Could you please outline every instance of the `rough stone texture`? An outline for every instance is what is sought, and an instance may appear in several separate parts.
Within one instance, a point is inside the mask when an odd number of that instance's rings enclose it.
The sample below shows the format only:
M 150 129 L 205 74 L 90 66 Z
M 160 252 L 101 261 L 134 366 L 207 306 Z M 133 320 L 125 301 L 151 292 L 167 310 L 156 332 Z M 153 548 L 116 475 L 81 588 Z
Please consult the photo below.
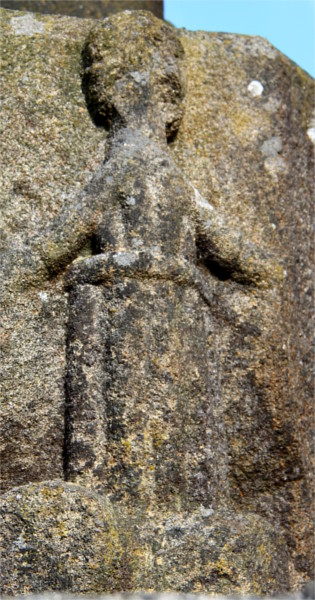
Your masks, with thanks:
M 103 589 L 114 590 L 124 572 L 123 561 L 125 550 L 119 543 L 117 535 L 116 515 L 106 498 L 75 485 L 56 480 L 16 488 L 6 495 L 1 506 L 3 542 L 1 546 L 5 553 L 2 560 L 2 587 L 8 595 L 49 590 L 68 590 L 80 593 Z
M 169 592 L 159 593 L 150 593 L 139 592 L 132 594 L 121 594 L 117 593 L 109 595 L 93 596 L 89 596 L 94 600 L 107 600 L 105 599 L 122 600 L 125 598 L 129 598 L 132 600 L 209 600 L 210 597 L 216 600 L 225 600 L 228 598 L 239 598 L 239 600 L 253 600 L 256 596 L 228 596 L 216 595 L 180 593 Z M 314 582 L 310 581 L 305 585 L 301 591 L 295 593 L 272 596 L 274 599 L 281 600 L 301 600 L 309 598 L 314 600 Z M 69 598 L 78 598 L 78 596 L 59 593 L 52 594 L 48 593 L 43 593 L 37 596 L 31 595 L 27 596 L 31 599 L 37 598 L 40 600 L 66 600 Z
M 3 304 L 5 309 L 3 335 L 6 369 L 4 377 L 2 487 L 8 516 L 5 524 L 7 567 L 3 591 L 10 594 L 43 589 L 96 592 L 133 589 L 260 593 L 298 588 L 312 572 L 311 461 L 312 388 L 310 378 L 311 280 L 312 80 L 264 40 L 233 35 L 178 32 L 185 54 L 176 51 L 186 82 L 185 110 L 177 136 L 181 78 L 171 60 L 172 110 L 167 96 L 163 111 L 164 77 L 155 79 L 157 106 L 145 99 L 146 111 L 132 113 L 128 93 L 148 84 L 138 67 L 117 96 L 109 96 L 100 78 L 91 76 L 93 95 L 84 88 L 93 120 L 112 129 L 112 137 L 92 123 L 81 88 L 81 52 L 93 21 L 18 14 L 2 10 L 2 55 L 6 78 L 3 84 L 4 204 Z M 171 259 L 187 247 L 189 264 L 162 260 L 164 253 L 147 250 L 158 242 L 152 216 L 152 228 L 144 227 L 144 253 L 132 247 L 132 217 L 139 237 L 141 226 L 133 187 L 137 174 L 141 180 L 139 196 L 148 215 L 167 193 L 166 245 L 175 233 Z M 111 569 L 111 559 L 95 560 L 97 577 L 91 578 L 92 556 L 107 556 L 105 530 L 94 520 L 97 513 L 112 514 L 110 537 L 117 545 L 118 569 Z M 196 217 L 188 212 L 193 197 L 206 215 L 213 205 L 210 230 L 190 226 Z M 103 201 L 119 198 L 127 235 L 122 237 L 120 216 Z M 57 514 L 67 515 L 71 537 L 56 532 Z M 113 21 L 117 34 L 128 37 L 128 15 Z M 92 111 L 100 89 L 105 92 L 106 114 Z M 104 50 L 91 33 L 89 38 L 96 55 L 85 53 L 85 64 Z M 120 54 L 109 67 L 117 71 L 127 63 Z M 133 156 L 128 155 L 128 127 L 133 129 Z M 169 137 L 168 149 L 161 141 L 161 122 Z M 146 69 L 156 75 L 156 65 L 147 57 Z M 44 491 L 51 491 L 59 497 L 55 507 Z M 37 552 L 23 546 L 26 533 Z M 76 256 L 76 260 L 64 278 L 64 268 Z M 63 553 L 65 561 L 55 564 L 55 554 Z M 49 560 L 54 564 L 53 577 L 48 580 Z M 66 476 L 85 486 L 59 481 Z M 104 421 L 112 434 L 104 440 Z M 158 40 L 156 25 L 152 24 L 152 39 Z M 133 58 L 141 60 L 141 42 Z M 125 125 L 125 137 L 118 137 L 121 124 Z M 105 180 L 112 169 L 114 184 Z M 238 254 L 240 239 L 246 251 Z M 170 42 L 171 57 L 177 42 Z M 75 496 L 78 508 L 70 511 Z M 198 397 L 204 399 L 198 413 Z M 199 253 L 192 252 L 194 239 Z M 142 198 L 153 199 L 151 207 Z
M 111 600 L 122 600 L 125 598 L 130 598 L 130 600 L 209 600 L 210 597 L 216 600 L 228 600 L 226 598 L 244 600 L 253 600 L 258 597 L 252 595 L 250 596 L 228 595 L 230 596 L 201 594 L 177 593 L 172 592 L 156 593 L 137 592 L 132 594 L 122 594 L 116 593 L 108 595 L 90 596 L 91 600 Z M 310 580 L 299 592 L 288 594 L 284 594 L 272 596 L 275 600 L 293 600 L 314 599 L 314 582 Z M 43 593 L 37 596 L 31 595 L 27 596 L 32 600 L 37 597 L 40 600 L 65 600 L 78 598 L 78 596 L 61 593 L 49 594 L 51 593 Z M 25 598 L 25 596 L 21 596 L 20 598 Z
M 312 339 L 312 282 L 313 254 L 312 239 L 314 154 L 310 136 L 314 86 L 311 78 L 264 40 L 242 37 L 186 33 L 181 37 L 189 67 L 187 78 L 187 106 L 177 140 L 173 147 L 174 156 L 194 185 L 244 231 L 261 246 L 272 248 L 282 258 L 287 274 L 284 288 L 253 296 L 228 281 L 213 280 L 214 293 L 217 298 L 215 313 L 227 305 L 229 317 L 221 336 L 220 349 L 221 404 L 229 446 L 231 495 L 236 504 L 280 521 L 290 535 L 297 570 L 307 569 L 307 560 L 312 564 L 312 525 L 309 519 L 312 503 L 311 495 L 314 452 L 312 434 L 313 418 Z M 267 158 L 263 150 L 264 143 L 276 137 L 282 140 L 282 152 Z M 252 80 L 259 80 L 264 88 L 262 95 L 257 98 L 248 93 L 248 86 Z M 200 80 L 204 90 L 202 94 L 197 92 Z
M 284 567 L 288 558 L 285 542 L 275 544 L 275 528 L 255 515 L 237 515 L 225 511 L 209 514 L 204 510 L 188 514 L 177 512 L 176 516 L 156 520 L 148 519 L 146 512 L 125 516 L 119 504 L 111 505 L 105 496 L 76 485 L 57 480 L 15 488 L 3 496 L 1 506 L 2 528 L 2 591 L 9 595 L 24 593 L 65 590 L 83 593 L 120 590 L 124 591 L 142 589 L 161 591 L 168 589 L 197 592 L 205 589 L 209 592 L 269 592 L 273 589 L 287 586 L 288 572 Z
M 2 0 L 1 6 L 7 9 L 47 14 L 57 14 L 84 18 L 101 19 L 120 11 L 129 10 L 149 10 L 159 18 L 163 19 L 163 0 Z

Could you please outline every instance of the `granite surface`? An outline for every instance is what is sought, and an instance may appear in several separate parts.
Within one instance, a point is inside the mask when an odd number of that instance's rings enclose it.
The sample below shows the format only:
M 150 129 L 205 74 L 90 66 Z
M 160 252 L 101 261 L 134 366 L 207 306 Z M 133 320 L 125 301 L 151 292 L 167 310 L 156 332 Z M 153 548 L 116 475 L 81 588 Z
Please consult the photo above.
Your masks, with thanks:
M 152 18 L 152 36 L 148 28 L 146 41 L 157 44 L 149 57 L 137 45 L 133 16 L 112 17 L 118 40 L 132 38 L 135 50 L 125 57 L 112 45 L 105 65 L 125 75 L 128 59 L 136 62 L 132 77 L 113 99 L 106 97 L 106 112 L 93 112 L 82 79 L 82 52 L 96 27 L 93 20 L 1 11 L 3 84 L 2 137 L 4 163 L 2 168 L 3 324 L 2 480 L 6 566 L 2 592 L 13 595 L 48 590 L 91 593 L 138 590 L 264 594 L 298 590 L 312 574 L 312 457 L 313 386 L 311 378 L 312 286 L 313 80 L 264 39 L 226 34 L 160 30 L 153 17 L 139 17 L 139 25 Z M 139 152 L 127 157 L 118 132 L 121 127 L 134 129 L 133 144 L 141 138 Z M 137 85 L 148 91 L 148 81 L 158 89 L 156 107 L 152 95 L 143 96 L 144 110 L 134 111 Z M 182 261 L 164 260 L 166 248 L 191 249 Z M 108 198 L 118 198 L 121 213 L 113 211 L 112 238 L 108 229 Z M 183 50 L 173 41 L 166 57 L 159 48 L 162 35 L 178 38 Z M 142 179 L 137 191 L 146 213 L 136 213 L 135 173 Z M 121 244 L 132 244 L 140 232 L 145 242 L 144 252 Z M 106 164 L 113 164 L 113 183 L 102 180 Z M 166 78 L 162 66 L 173 52 L 175 59 Z M 160 205 L 166 229 L 155 228 Z M 152 79 L 141 76 L 141 54 Z M 150 222 L 154 247 L 160 230 L 160 249 L 150 248 Z M 95 92 L 108 88 L 95 79 Z M 118 214 L 125 214 L 123 238 Z M 161 143 L 162 122 L 169 139 Z

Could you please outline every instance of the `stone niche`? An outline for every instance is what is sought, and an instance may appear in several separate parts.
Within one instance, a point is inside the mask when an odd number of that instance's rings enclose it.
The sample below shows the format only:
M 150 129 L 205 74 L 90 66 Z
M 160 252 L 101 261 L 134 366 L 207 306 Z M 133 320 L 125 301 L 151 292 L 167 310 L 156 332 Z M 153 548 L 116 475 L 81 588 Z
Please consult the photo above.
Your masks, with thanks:
M 2 350 L 3 354 L 1 480 L 5 561 L 2 578 L 2 593 L 10 595 L 48 591 L 95 593 L 134 590 L 263 594 L 299 590 L 312 574 L 312 462 L 313 386 L 311 378 L 313 148 L 314 141 L 313 84 L 311 77 L 261 37 L 176 30 L 145 11 L 120 13 L 103 21 L 2 10 L 2 186 Z M 110 69 L 115 79 L 98 80 L 103 69 Z M 121 55 L 111 48 L 120 39 Z M 117 38 L 101 38 L 113 30 Z

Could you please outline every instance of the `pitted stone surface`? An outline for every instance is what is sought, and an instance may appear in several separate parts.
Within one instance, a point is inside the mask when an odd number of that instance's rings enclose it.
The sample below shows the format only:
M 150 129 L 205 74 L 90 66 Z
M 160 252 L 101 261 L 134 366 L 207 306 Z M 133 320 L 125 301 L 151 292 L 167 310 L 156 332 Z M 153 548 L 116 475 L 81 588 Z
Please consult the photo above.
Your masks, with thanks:
M 139 592 L 131 595 L 121 594 L 117 593 L 109 595 L 95 596 L 90 596 L 94 600 L 110 600 L 111 598 L 114 600 L 122 600 L 127 597 L 131 600 L 209 600 L 210 597 L 216 600 L 227 600 L 232 598 L 242 600 L 254 600 L 256 597 L 252 595 L 250 596 L 230 596 L 200 594 L 178 593 L 171 592 L 157 593 L 143 593 Z M 295 593 L 278 595 L 272 597 L 276 600 L 293 600 L 314 599 L 314 582 L 310 581 L 302 590 Z M 78 596 L 63 594 L 62 593 L 54 594 L 44 593 L 39 596 L 35 596 L 40 600 L 67 600 L 67 598 L 72 598 L 73 600 Z M 34 596 L 28 596 L 33 600 Z
M 25 35 L 32 36 L 39 33 L 44 33 L 45 29 L 44 24 L 37 20 L 32 14 L 28 14 L 24 16 L 12 17 L 10 22 L 14 32 L 17 35 Z
M 170 153 L 179 170 L 179 199 L 189 191 L 212 217 L 227 242 L 228 256 L 218 263 L 217 243 L 208 256 L 197 255 L 197 267 L 202 276 L 192 289 L 190 276 L 171 264 L 173 282 L 154 283 L 163 262 L 152 263 L 152 284 L 136 277 L 132 292 L 134 301 L 125 307 L 126 269 L 148 270 L 147 255 L 141 252 L 141 240 L 130 237 L 131 247 L 114 249 L 123 265 L 99 259 L 106 235 L 90 240 L 101 217 L 88 212 L 88 201 L 97 201 L 101 184 L 111 189 L 113 178 L 102 179 L 104 155 L 122 158 L 105 132 L 92 124 L 81 90 L 81 51 L 93 22 L 35 15 L 46 31 L 17 35 L 11 22 L 12 13 L 3 11 L 4 44 L 3 65 L 7 72 L 3 118 L 7 164 L 4 170 L 4 336 L 6 361 L 2 418 L 4 425 L 2 472 L 4 489 L 28 487 L 26 506 L 34 501 L 32 482 L 63 478 L 66 461 L 64 442 L 65 377 L 69 352 L 78 362 L 82 353 L 86 390 L 94 379 L 93 394 L 105 394 L 98 387 L 97 373 L 106 389 L 103 356 L 92 344 L 94 327 L 102 345 L 109 322 L 113 339 L 107 348 L 119 351 L 107 357 L 108 365 L 122 364 L 126 378 L 110 390 L 112 397 L 128 384 L 128 358 L 123 357 L 124 335 L 139 333 L 140 345 L 130 345 L 132 366 L 142 363 L 141 343 L 146 342 L 149 374 L 168 390 L 172 369 L 193 382 L 184 371 L 194 368 L 195 360 L 211 365 L 208 382 L 199 374 L 202 390 L 211 389 L 211 423 L 215 426 L 210 447 L 202 439 L 196 455 L 197 435 L 189 437 L 195 417 L 179 406 L 165 429 L 159 424 L 163 416 L 155 407 L 147 415 L 139 397 L 140 423 L 149 422 L 148 432 L 141 441 L 134 423 L 112 455 L 121 467 L 115 472 L 115 460 L 102 466 L 110 473 L 113 496 L 122 495 L 117 535 L 129 552 L 121 580 L 114 589 L 184 589 L 189 579 L 192 590 L 259 593 L 299 588 L 312 569 L 310 435 L 312 391 L 309 366 L 312 358 L 309 341 L 312 285 L 310 256 L 311 230 L 312 145 L 310 135 L 313 90 L 310 78 L 264 40 L 221 34 L 178 32 L 184 51 L 181 59 L 186 81 L 185 109 L 176 138 L 174 128 L 159 159 Z M 164 506 L 162 515 L 155 509 L 139 515 L 133 508 L 143 498 L 154 504 L 155 472 L 161 473 L 158 456 L 166 453 L 165 436 L 182 460 L 184 445 L 194 456 L 212 450 L 204 467 L 215 478 L 210 489 L 216 500 L 194 499 L 207 482 L 200 477 L 193 493 L 182 494 L 181 481 L 167 477 L 180 490 L 177 508 Z M 243 263 L 254 266 L 258 256 L 272 255 L 287 275 L 283 281 L 273 278 L 267 286 L 254 285 L 250 277 L 239 277 L 240 263 L 233 273 L 230 256 L 241 239 L 248 244 Z M 173 328 L 178 351 L 173 362 L 167 350 L 155 357 L 155 345 L 162 349 L 164 332 L 151 326 L 158 314 Z M 86 314 L 92 302 L 102 310 L 92 310 L 88 328 L 82 328 L 73 345 L 68 323 L 78 326 L 70 311 Z M 201 320 L 189 337 L 202 339 L 203 353 L 187 362 L 189 322 L 196 323 L 196 313 Z M 81 567 L 80 590 L 99 591 L 112 589 L 109 578 L 94 587 L 87 568 Z M 223 543 L 221 555 L 202 553 L 209 530 L 216 526 L 218 548 Z M 265 140 L 281 139 L 281 155 L 267 157 L 260 151 Z M 137 211 L 138 196 L 130 190 L 120 195 L 123 211 Z M 145 91 L 148 80 L 136 66 L 129 82 Z M 61 567 L 49 589 L 75 590 L 72 580 L 60 584 Z M 113 401 L 108 416 L 112 429 L 124 422 Z M 29 589 L 40 590 L 45 577 L 39 564 L 36 578 L 29 578 Z M 192 296 L 182 304 L 189 310 L 179 320 L 188 327 L 178 333 L 178 310 L 184 294 Z M 269 172 L 264 162 L 281 158 L 289 168 Z M 91 478 L 94 458 L 91 453 L 85 485 L 99 485 L 99 474 Z M 38 531 L 45 531 L 45 518 L 53 518 L 52 511 L 42 513 L 39 504 Z M 104 281 L 111 281 L 108 266 L 116 268 L 118 280 L 104 293 Z M 90 289 L 89 303 L 73 304 L 67 297 L 75 293 L 85 297 Z M 264 87 L 260 96 L 252 97 L 247 87 L 256 80 Z M 18 514 L 22 504 L 8 491 L 5 498 Z M 145 305 L 150 327 L 136 313 L 151 293 Z M 25 538 L 16 535 L 14 549 L 23 555 Z M 190 460 L 180 470 L 188 480 L 195 468 Z M 168 557 L 169 525 L 173 520 L 172 557 Z M 150 257 L 161 256 L 157 239 L 153 239 Z M 89 214 L 89 226 L 75 218 L 85 209 Z M 34 244 L 45 231 L 49 237 L 47 247 Z M 174 313 L 165 318 L 167 301 L 174 299 Z M 181 497 L 195 508 L 181 513 Z M 180 413 L 185 417 L 181 436 L 177 437 Z M 134 482 L 136 493 L 126 501 L 128 487 Z M 70 229 L 80 242 L 67 244 Z M 90 422 L 93 439 L 93 421 L 79 420 L 85 430 Z M 10 536 L 16 526 L 8 513 Z M 7 586 L 19 585 L 10 574 Z M 117 233 L 125 222 L 118 220 L 114 227 Z M 65 267 L 76 257 L 65 279 Z M 158 425 L 155 431 L 150 421 L 155 415 Z M 135 440 L 143 456 L 133 452 Z M 154 332 L 154 343 L 150 346 L 149 331 Z M 198 529 L 204 518 L 212 522 Z M 182 531 L 188 521 L 194 529 Z M 154 133 L 148 148 L 157 143 Z M 200 500 L 200 517 L 194 517 Z M 65 216 L 70 218 L 65 236 Z M 124 331 L 120 326 L 124 320 L 129 324 Z M 100 427 L 95 436 L 102 443 Z M 87 542 L 80 538 L 81 551 Z
M 2 562 L 1 577 L 1 591 L 11 596 L 21 592 L 25 594 L 51 590 L 54 591 L 67 590 L 77 593 L 115 589 L 118 581 L 125 569 L 123 556 L 125 552 L 118 539 L 115 511 L 107 499 L 88 490 L 60 480 L 54 480 L 15 488 L 2 497 L 1 508 L 1 547 L 7 554 Z
M 202 512 L 161 515 L 159 519 L 153 519 L 143 512 L 126 514 L 120 505 L 110 503 L 107 498 L 80 486 L 56 480 L 14 488 L 2 497 L 1 508 L 2 525 L 1 532 L 1 544 L 6 553 L 2 568 L 1 591 L 10 596 L 47 591 L 98 594 L 106 591 L 128 591 L 140 589 L 161 591 L 185 589 L 195 593 L 205 588 L 209 592 L 270 592 L 277 587 L 287 587 L 286 548 L 284 540 L 276 549 L 274 527 L 254 515 L 236 515 L 223 510 L 206 518 Z M 232 549 L 227 561 L 226 546 Z

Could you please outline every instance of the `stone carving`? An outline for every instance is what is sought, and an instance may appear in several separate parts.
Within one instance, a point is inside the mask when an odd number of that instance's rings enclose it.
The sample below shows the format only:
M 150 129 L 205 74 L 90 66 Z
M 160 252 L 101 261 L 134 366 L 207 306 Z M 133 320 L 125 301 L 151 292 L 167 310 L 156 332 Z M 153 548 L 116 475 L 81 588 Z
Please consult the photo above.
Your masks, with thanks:
M 269 285 L 273 278 L 281 277 L 280 267 L 228 225 L 185 178 L 168 153 L 167 139 L 175 135 L 180 123 L 184 91 L 179 63 L 183 50 L 173 31 L 162 23 L 152 23 L 146 13 L 137 13 L 135 24 L 135 42 L 115 37 L 115 20 L 108 20 L 91 32 L 84 50 L 84 86 L 88 107 L 96 122 L 108 126 L 110 133 L 110 148 L 105 162 L 75 205 L 63 212 L 47 236 L 50 241 L 42 257 L 49 270 L 60 268 L 83 241 L 76 233 L 83 230 L 93 256 L 76 259 L 67 272 L 70 308 L 69 319 L 65 459 L 66 478 L 104 491 L 115 500 L 138 501 L 147 505 L 186 508 L 202 503 L 216 505 L 226 483 L 226 445 L 217 432 L 215 405 L 217 398 L 215 364 L 209 364 L 208 347 L 213 325 L 205 303 L 211 307 L 211 290 L 207 289 L 201 266 L 211 262 L 237 280 L 250 285 Z M 154 41 L 147 42 L 146 33 L 154 25 Z M 108 59 L 113 56 L 123 70 Z
M 115 38 L 115 21 L 107 21 L 91 33 L 85 47 L 84 84 L 88 106 L 95 121 L 108 127 L 111 135 L 110 148 L 106 162 L 85 193 L 90 211 L 96 198 L 100 214 L 97 226 L 91 225 L 90 244 L 94 255 L 74 262 L 67 274 L 70 297 L 68 348 L 66 450 L 66 477 L 74 482 L 94 487 L 114 500 L 151 511 L 192 509 L 201 505 L 216 507 L 227 497 L 227 450 L 224 436 L 215 415 L 218 396 L 215 362 L 210 360 L 208 347 L 213 325 L 207 304 L 211 307 L 211 293 L 205 283 L 200 265 L 210 261 L 225 269 L 231 277 L 248 284 L 266 285 L 281 272 L 261 251 L 230 228 L 184 177 L 168 153 L 166 140 L 175 135 L 181 119 L 183 86 L 179 63 L 183 51 L 172 29 L 137 13 L 134 29 L 137 43 Z M 75 219 L 61 214 L 60 230 L 63 236 L 68 225 L 75 232 Z M 115 55 L 118 65 L 124 64 L 123 72 L 107 59 Z M 145 39 L 153 26 L 156 34 L 149 44 Z
M 66 482 L 33 484 L 7 494 L 5 501 L 17 517 L 13 528 L 8 517 L 6 547 L 12 549 L 8 563 L 16 565 L 27 591 L 37 591 L 43 588 L 88 591 L 151 589 L 269 592 L 287 588 L 289 563 L 287 548 L 278 529 L 256 514 L 235 511 L 230 496 L 228 473 L 229 454 L 220 406 L 216 348 L 212 341 L 219 325 L 212 312 L 212 291 L 207 273 L 212 272 L 253 289 L 270 287 L 284 276 L 279 265 L 231 227 L 186 179 L 169 154 L 167 144 L 177 133 L 182 113 L 184 83 L 180 68 L 183 50 L 172 29 L 145 13 L 126 13 L 105 21 L 90 33 L 84 49 L 83 85 L 89 110 L 94 122 L 109 129 L 109 146 L 105 162 L 73 204 L 64 208 L 54 223 L 33 241 L 31 248 L 40 260 L 26 263 L 30 285 L 64 271 L 69 297 L 66 386 L 66 420 L 64 466 Z M 86 552 L 86 570 L 77 549 L 80 518 L 83 524 L 82 537 L 91 536 L 93 548 Z M 9 570 L 4 584 L 6 593 L 21 589 Z M 75 542 L 73 551 L 63 528 L 54 525 L 65 522 Z M 65 563 L 60 566 L 50 557 L 61 547 Z M 36 563 L 43 547 L 47 548 L 47 567 Z M 45 543 L 46 519 L 50 521 L 51 542 Z M 47 577 L 49 561 L 54 563 L 53 578 Z M 25 572 L 25 561 L 33 566 L 31 572 Z M 91 504 L 97 514 L 94 521 L 89 508 Z M 15 556 L 18 547 L 24 556 Z

